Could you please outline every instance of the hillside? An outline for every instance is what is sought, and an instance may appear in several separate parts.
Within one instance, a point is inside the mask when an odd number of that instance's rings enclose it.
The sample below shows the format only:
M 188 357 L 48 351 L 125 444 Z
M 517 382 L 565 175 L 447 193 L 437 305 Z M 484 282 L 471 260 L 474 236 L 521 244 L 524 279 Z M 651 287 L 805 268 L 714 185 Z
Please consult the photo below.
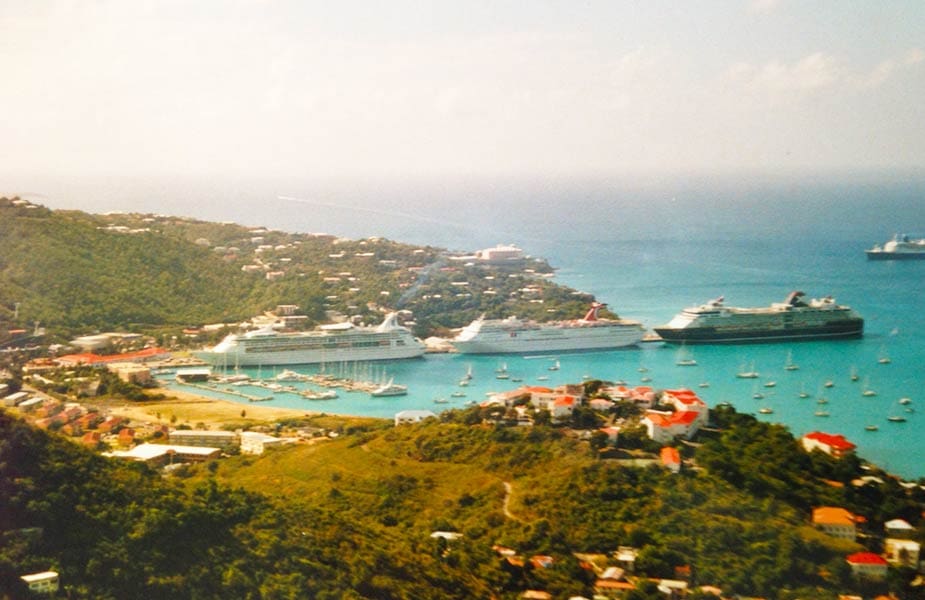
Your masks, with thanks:
M 878 531 L 885 519 L 901 517 L 920 527 L 922 489 L 904 490 L 882 472 L 883 485 L 852 485 L 864 471 L 859 460 L 837 461 L 820 454 L 806 455 L 786 429 L 728 411 L 717 418 L 727 431 L 695 448 L 682 448 L 690 468 L 678 476 L 658 467 L 631 467 L 614 460 L 596 458 L 588 445 L 563 428 L 508 428 L 481 424 L 477 408 L 416 426 L 365 425 L 348 427 L 338 438 L 286 447 L 257 458 L 241 456 L 188 468 L 180 477 L 166 478 L 143 467 L 109 461 L 0 412 L 0 498 L 5 509 L 0 520 L 0 585 L 14 590 L 19 574 L 52 568 L 60 572 L 71 598 L 435 598 L 518 597 L 525 588 L 547 589 L 554 597 L 591 596 L 595 576 L 575 556 L 597 555 L 604 564 L 620 545 L 637 548 L 637 589 L 644 590 L 647 578 L 685 578 L 695 585 L 712 584 L 733 592 L 783 600 L 797 598 L 836 599 L 837 592 L 882 593 L 892 588 L 912 598 L 906 573 L 876 585 L 853 581 L 843 558 L 863 546 L 825 536 L 807 525 L 811 507 L 824 504 L 844 506 L 867 518 L 869 531 Z M 525 557 L 550 557 L 547 567 L 518 567 L 492 550 L 500 544 Z M 463 534 L 452 542 L 431 536 L 434 530 Z
M 326 321 L 329 311 L 379 321 L 381 308 L 411 310 L 417 325 L 416 334 L 425 336 L 448 327 L 461 327 L 483 312 L 499 317 L 514 314 L 545 319 L 581 316 L 591 298 L 555 284 L 542 275 L 553 272 L 545 261 L 534 259 L 520 266 L 467 265 L 449 260 L 443 249 L 417 247 L 382 239 L 346 240 L 327 235 L 289 233 L 161 215 L 122 214 L 92 215 L 77 211 L 55 211 L 18 199 L 0 198 L 0 329 L 32 328 L 37 321 L 56 338 L 93 331 L 119 329 L 164 335 L 177 335 L 182 328 L 210 323 L 237 322 L 281 304 L 296 304 L 313 324 Z

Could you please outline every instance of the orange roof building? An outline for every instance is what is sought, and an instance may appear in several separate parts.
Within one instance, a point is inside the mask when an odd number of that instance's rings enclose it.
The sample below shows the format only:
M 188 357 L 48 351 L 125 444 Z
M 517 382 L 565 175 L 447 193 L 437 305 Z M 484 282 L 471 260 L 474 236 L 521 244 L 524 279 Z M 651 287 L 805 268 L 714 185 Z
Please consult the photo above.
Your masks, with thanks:
M 812 516 L 812 521 L 813 525 L 827 534 L 833 537 L 844 539 L 855 540 L 857 535 L 856 524 L 858 520 L 856 516 L 846 509 L 839 507 L 819 507 L 813 509 Z

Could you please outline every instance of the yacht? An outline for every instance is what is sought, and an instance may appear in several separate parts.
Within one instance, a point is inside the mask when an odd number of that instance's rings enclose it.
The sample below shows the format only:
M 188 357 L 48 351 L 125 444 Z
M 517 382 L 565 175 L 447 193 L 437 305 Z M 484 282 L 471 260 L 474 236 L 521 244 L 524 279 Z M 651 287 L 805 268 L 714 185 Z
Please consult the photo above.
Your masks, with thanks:
M 408 391 L 407 386 L 394 383 L 391 378 L 387 383 L 380 386 L 370 392 L 370 395 L 374 397 L 386 397 L 407 395 Z

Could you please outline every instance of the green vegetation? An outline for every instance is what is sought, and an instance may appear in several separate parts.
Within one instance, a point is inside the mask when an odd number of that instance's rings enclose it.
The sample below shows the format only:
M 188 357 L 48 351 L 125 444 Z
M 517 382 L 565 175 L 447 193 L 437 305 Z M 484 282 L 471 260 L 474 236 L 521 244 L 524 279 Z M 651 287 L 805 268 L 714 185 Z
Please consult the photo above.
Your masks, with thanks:
M 837 461 L 819 453 L 806 454 L 786 430 L 731 411 L 719 411 L 725 431 L 697 448 L 682 447 L 688 461 L 700 466 L 675 476 L 658 467 L 627 467 L 619 461 L 596 459 L 588 443 L 554 427 L 515 428 L 480 424 L 473 410 L 447 413 L 445 420 L 400 427 L 373 424 L 353 427 L 337 439 L 290 446 L 259 457 L 238 456 L 186 469 L 183 478 L 164 478 L 146 468 L 106 460 L 0 413 L 0 498 L 6 508 L 0 522 L 0 585 L 13 585 L 19 573 L 55 568 L 73 598 L 173 597 L 178 598 L 431 598 L 516 597 L 526 588 L 546 589 L 556 597 L 592 594 L 593 574 L 582 568 L 573 553 L 610 554 L 620 546 L 637 547 L 636 575 L 676 579 L 679 568 L 690 571 L 691 583 L 719 585 L 727 591 L 776 599 L 836 599 L 837 592 L 909 594 L 909 573 L 893 572 L 890 580 L 876 584 L 853 581 L 843 557 L 863 546 L 827 537 L 809 526 L 810 509 L 820 505 L 841 505 L 867 518 L 869 532 L 881 532 L 884 519 L 902 517 L 914 524 L 922 541 L 922 488 L 906 490 L 886 474 L 866 471 L 858 460 Z M 491 550 L 496 543 L 516 550 L 521 556 L 548 555 L 555 561 L 549 568 L 511 566 Z M 456 531 L 464 536 L 454 541 L 431 538 L 432 531 Z M 884 484 L 852 484 L 862 474 L 879 474 Z M 635 597 L 648 598 L 643 580 Z M 40 537 L 23 533 L 38 527 Z
M 541 276 L 553 272 L 545 261 L 532 259 L 518 266 L 469 265 L 448 259 L 443 250 L 397 243 L 385 239 L 345 240 L 326 235 L 298 234 L 181 218 L 138 214 L 92 215 L 77 211 L 54 211 L 17 199 L 0 198 L 0 335 L 13 328 L 31 329 L 38 321 L 57 337 L 102 330 L 127 330 L 158 335 L 163 341 L 179 335 L 184 327 L 241 321 L 282 304 L 296 304 L 309 318 L 308 325 L 326 321 L 329 310 L 375 322 L 381 319 L 379 307 L 410 309 L 417 323 L 416 333 L 423 336 L 466 324 L 483 312 L 498 318 L 512 314 L 544 320 L 581 316 L 592 298 L 555 284 Z

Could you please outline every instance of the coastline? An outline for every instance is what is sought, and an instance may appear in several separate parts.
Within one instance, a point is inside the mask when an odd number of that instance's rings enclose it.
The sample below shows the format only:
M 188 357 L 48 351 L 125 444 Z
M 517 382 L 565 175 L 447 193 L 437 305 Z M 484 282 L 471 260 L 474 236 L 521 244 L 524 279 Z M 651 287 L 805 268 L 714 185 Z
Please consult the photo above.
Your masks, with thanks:
M 175 424 L 183 423 L 191 425 L 202 424 L 211 429 L 218 429 L 232 424 L 239 425 L 243 428 L 256 425 L 267 424 L 283 419 L 302 418 L 330 418 L 342 422 L 370 422 L 378 419 L 371 417 L 332 415 L 319 411 L 267 406 L 258 404 L 246 405 L 229 400 L 207 397 L 184 391 L 170 390 L 165 393 L 165 399 L 140 402 L 122 402 L 107 407 L 112 414 L 134 421 L 150 423 Z

